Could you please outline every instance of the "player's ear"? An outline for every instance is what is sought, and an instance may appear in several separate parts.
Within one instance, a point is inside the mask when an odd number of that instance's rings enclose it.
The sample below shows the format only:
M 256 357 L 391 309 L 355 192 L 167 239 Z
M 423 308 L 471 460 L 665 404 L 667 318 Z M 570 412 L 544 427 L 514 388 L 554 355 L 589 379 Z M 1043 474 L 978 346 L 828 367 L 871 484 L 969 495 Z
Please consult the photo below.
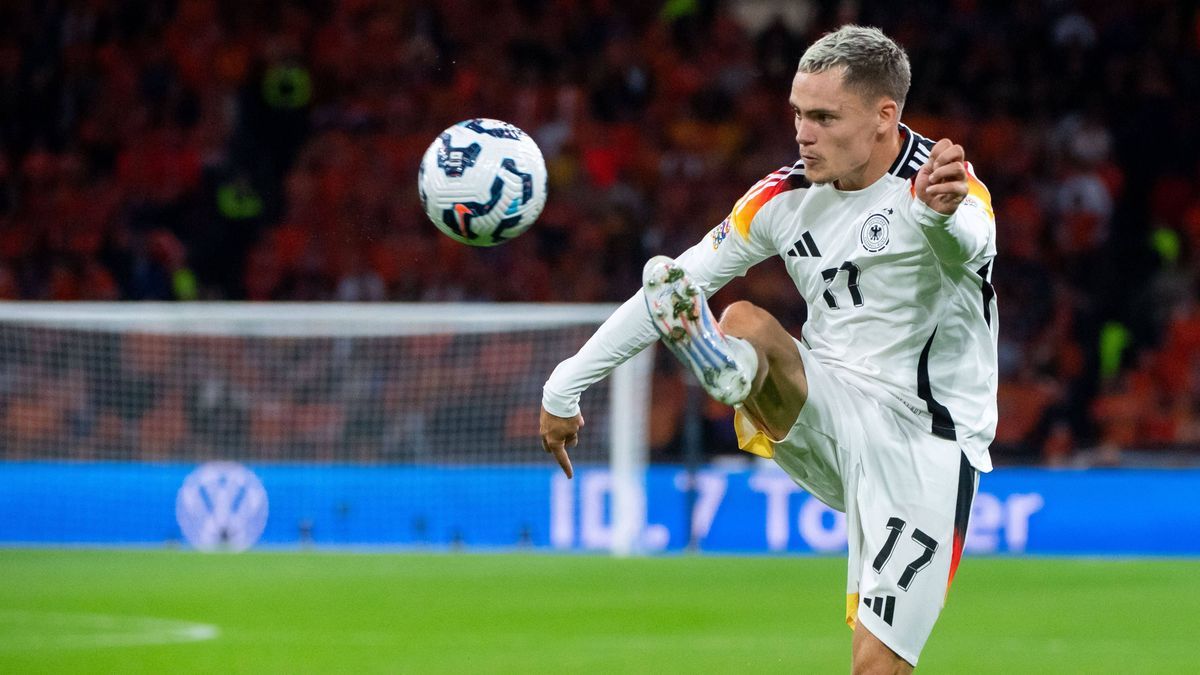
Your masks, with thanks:
M 877 105 L 878 132 L 882 134 L 893 128 L 897 125 L 899 118 L 899 107 L 895 100 L 885 96 L 880 99 Z

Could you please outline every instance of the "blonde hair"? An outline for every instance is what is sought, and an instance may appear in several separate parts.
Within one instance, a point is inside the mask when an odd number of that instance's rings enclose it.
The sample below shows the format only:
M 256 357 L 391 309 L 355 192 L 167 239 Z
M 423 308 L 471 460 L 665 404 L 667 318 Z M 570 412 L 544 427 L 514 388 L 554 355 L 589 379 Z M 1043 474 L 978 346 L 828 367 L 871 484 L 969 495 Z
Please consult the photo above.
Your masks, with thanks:
M 843 84 L 866 98 L 873 99 L 883 96 L 892 98 L 902 110 L 911 82 L 911 67 L 906 52 L 878 28 L 846 25 L 834 32 L 826 34 L 811 45 L 804 53 L 799 62 L 798 71 L 806 73 L 821 73 L 840 66 L 845 66 Z

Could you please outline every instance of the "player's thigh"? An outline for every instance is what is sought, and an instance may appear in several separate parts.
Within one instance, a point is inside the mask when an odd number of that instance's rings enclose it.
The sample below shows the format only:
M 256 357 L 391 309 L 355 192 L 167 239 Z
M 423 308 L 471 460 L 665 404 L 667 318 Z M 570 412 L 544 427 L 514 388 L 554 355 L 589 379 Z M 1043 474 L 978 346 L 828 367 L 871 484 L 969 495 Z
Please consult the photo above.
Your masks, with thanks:
M 862 448 L 869 447 L 867 430 L 878 426 L 884 411 L 876 401 L 840 377 L 837 370 L 822 362 L 801 342 L 793 340 L 793 347 L 803 361 L 809 390 L 807 398 L 786 437 L 773 444 L 773 458 L 799 485 L 826 504 L 840 511 L 847 511 L 847 482 L 856 475 L 858 463 L 856 457 Z
M 871 431 L 870 446 L 860 455 L 859 472 L 847 507 L 856 510 L 851 519 L 857 559 L 850 562 L 851 588 L 857 574 L 857 619 L 878 639 L 914 666 L 943 606 L 950 580 L 959 558 L 971 502 L 976 486 L 976 476 L 955 441 L 940 439 L 895 414 L 892 422 Z
M 726 334 L 748 340 L 753 344 L 760 357 L 759 369 L 750 395 L 743 405 L 747 412 L 766 433 L 776 439 L 784 437 L 795 422 L 808 397 L 808 385 L 804 365 L 794 339 L 770 313 L 750 302 L 738 301 L 729 306 L 721 316 L 720 325 Z

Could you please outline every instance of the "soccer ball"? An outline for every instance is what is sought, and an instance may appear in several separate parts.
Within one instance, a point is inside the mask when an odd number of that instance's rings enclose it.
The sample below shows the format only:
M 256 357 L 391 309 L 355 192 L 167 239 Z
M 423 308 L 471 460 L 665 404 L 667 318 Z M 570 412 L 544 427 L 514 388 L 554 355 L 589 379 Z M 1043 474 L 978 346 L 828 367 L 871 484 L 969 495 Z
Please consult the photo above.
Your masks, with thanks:
M 527 230 L 540 215 L 547 199 L 547 173 L 541 151 L 530 136 L 515 126 L 498 120 L 478 118 L 457 123 L 439 134 L 424 154 L 419 170 L 418 185 L 422 206 L 437 228 L 453 239 L 472 246 L 494 246 L 513 238 Z

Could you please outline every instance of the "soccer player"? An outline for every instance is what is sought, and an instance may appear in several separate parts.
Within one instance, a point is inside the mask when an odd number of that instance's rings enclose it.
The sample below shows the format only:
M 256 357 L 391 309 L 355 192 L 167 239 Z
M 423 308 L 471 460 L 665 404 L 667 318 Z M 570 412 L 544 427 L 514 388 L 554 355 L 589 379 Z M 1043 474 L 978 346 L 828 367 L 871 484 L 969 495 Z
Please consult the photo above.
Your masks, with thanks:
M 979 471 L 991 470 L 988 450 L 996 427 L 996 303 L 990 280 L 996 245 L 990 196 L 965 159 L 963 148 L 946 139 L 934 143 L 899 122 L 911 76 L 906 53 L 879 30 L 847 25 L 813 43 L 802 56 L 790 93 L 800 160 L 765 177 L 737 202 L 728 218 L 675 260 L 659 255 L 645 265 L 642 290 L 615 312 L 577 354 L 559 365 L 545 384 L 541 425 L 543 444 L 570 477 L 572 470 L 566 449 L 575 446 L 583 422 L 578 405 L 580 392 L 658 338 L 696 375 L 711 396 L 734 407 L 739 443 L 744 450 L 773 459 L 805 490 L 846 515 L 849 540 L 847 622 L 853 628 L 852 663 L 854 673 L 910 672 L 940 612 L 959 559 Z M 798 341 L 767 312 L 745 301 L 731 304 L 716 324 L 705 298 L 772 254 L 781 256 L 809 310 Z

